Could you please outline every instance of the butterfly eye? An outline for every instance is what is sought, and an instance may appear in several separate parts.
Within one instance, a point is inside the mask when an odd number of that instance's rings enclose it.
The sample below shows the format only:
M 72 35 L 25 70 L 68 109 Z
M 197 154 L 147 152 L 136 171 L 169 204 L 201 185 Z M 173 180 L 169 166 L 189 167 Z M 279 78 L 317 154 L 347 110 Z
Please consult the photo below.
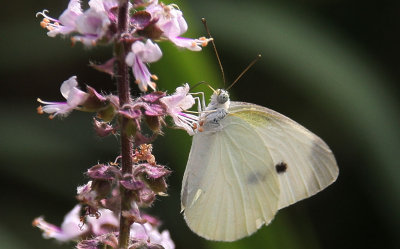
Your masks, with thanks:
M 223 104 L 229 100 L 229 95 L 227 91 L 221 90 L 221 91 L 218 96 L 217 99 L 217 100 L 219 104 Z

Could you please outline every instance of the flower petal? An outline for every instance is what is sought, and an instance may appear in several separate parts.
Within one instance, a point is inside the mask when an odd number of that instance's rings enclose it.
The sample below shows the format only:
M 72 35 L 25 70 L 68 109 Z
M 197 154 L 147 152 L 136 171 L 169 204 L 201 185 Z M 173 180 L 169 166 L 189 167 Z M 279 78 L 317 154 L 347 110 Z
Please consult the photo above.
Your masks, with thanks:
M 52 224 L 48 223 L 41 217 L 37 218 L 33 221 L 33 225 L 43 230 L 43 236 L 46 238 L 53 238 L 57 240 L 62 242 L 72 240 L 77 238 L 81 235 L 87 232 L 88 228 L 86 225 L 80 226 L 80 217 L 79 215 L 81 207 L 80 205 L 76 205 L 65 217 L 61 227 L 58 227 Z
M 112 211 L 107 209 L 101 209 L 99 210 L 100 214 L 100 217 L 96 218 L 97 217 L 87 217 L 87 222 L 90 226 L 92 233 L 97 236 L 110 232 L 113 230 L 117 229 L 119 226 L 119 221 Z
M 63 82 L 60 88 L 60 91 L 64 98 L 67 99 L 68 99 L 69 94 L 71 90 L 77 86 L 78 86 L 77 78 L 76 76 L 72 76 L 67 80 Z
M 151 63 L 157 61 L 161 58 L 162 54 L 161 50 L 158 45 L 154 43 L 149 39 L 148 39 L 144 45 L 144 43 L 140 41 L 136 41 L 136 42 L 132 44 L 132 52 L 137 56 L 138 56 L 141 61 L 145 63 Z
M 59 19 L 61 24 L 64 26 L 71 28 L 74 28 L 76 24 L 75 23 L 76 19 L 82 14 L 83 14 L 81 6 L 80 0 L 71 0 L 68 5 L 68 7 L 61 15 Z

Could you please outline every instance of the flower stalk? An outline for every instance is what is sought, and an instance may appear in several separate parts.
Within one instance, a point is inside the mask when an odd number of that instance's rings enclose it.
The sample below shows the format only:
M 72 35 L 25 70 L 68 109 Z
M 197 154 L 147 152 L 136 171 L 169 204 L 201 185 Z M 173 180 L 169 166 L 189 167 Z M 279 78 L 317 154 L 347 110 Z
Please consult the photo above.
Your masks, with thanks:
M 125 41 L 122 35 L 127 32 L 128 14 L 128 0 L 119 0 L 118 17 L 118 23 L 117 23 L 119 39 L 116 43 L 114 48 L 114 52 L 117 59 L 115 63 L 115 73 L 120 106 L 121 107 L 131 102 L 130 91 L 128 66 L 125 61 L 126 54 Z M 121 133 L 120 142 L 121 156 L 122 174 L 128 173 L 132 172 L 132 157 L 134 141 L 131 135 L 126 132 L 129 121 L 129 119 L 125 117 L 121 117 L 120 121 L 121 123 Z M 130 228 L 131 222 L 121 213 L 124 211 L 129 211 L 130 207 L 130 200 L 128 191 L 121 184 L 120 188 L 121 198 L 120 227 L 119 231 L 118 244 L 118 249 L 128 249 Z

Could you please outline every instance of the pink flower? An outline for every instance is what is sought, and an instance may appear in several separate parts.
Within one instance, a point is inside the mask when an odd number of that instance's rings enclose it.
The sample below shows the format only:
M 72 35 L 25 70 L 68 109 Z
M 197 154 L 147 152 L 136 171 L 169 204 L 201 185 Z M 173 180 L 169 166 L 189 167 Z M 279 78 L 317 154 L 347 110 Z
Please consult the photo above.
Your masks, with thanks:
M 201 47 L 207 46 L 208 42 L 211 41 L 211 38 L 199 37 L 201 38 L 195 39 L 180 37 L 176 36 L 178 37 L 171 37 L 169 38 L 176 46 L 186 48 L 193 51 L 201 51 L 202 49 Z
M 119 220 L 111 210 L 105 209 L 99 209 L 100 216 L 98 218 L 93 216 L 87 216 L 86 219 L 87 224 L 90 228 L 91 234 L 97 236 L 110 232 L 110 230 L 116 230 L 119 226 Z
M 153 43 L 149 38 L 146 43 L 140 42 L 142 41 L 137 41 L 132 44 L 131 50 L 128 54 L 126 58 L 126 63 L 130 66 L 132 66 L 132 70 L 136 80 L 137 85 L 138 84 L 141 91 L 146 92 L 149 85 L 154 91 L 156 84 L 150 80 L 153 79 L 157 79 L 156 75 L 151 75 L 145 63 L 149 63 L 157 61 L 162 57 L 162 53 L 158 45 Z
M 104 38 L 109 38 L 107 33 L 111 24 L 112 23 L 116 23 L 116 18 L 114 14 L 113 9 L 118 7 L 118 0 L 90 0 L 88 4 L 90 8 L 83 13 L 76 21 L 77 31 L 83 35 L 74 36 L 72 40 L 79 41 L 88 46 L 95 45 L 97 40 Z
M 157 228 L 148 223 L 146 223 L 142 225 L 138 223 L 135 223 L 131 225 L 130 237 L 135 239 L 138 240 L 142 240 L 151 242 L 153 244 L 157 244 L 161 245 L 166 249 L 173 249 L 176 247 L 175 246 L 170 236 L 169 231 L 165 230 L 160 233 L 157 229 Z
M 84 92 L 77 87 L 78 83 L 76 79 L 76 76 L 72 76 L 67 80 L 62 83 L 60 90 L 63 97 L 68 101 L 64 102 L 51 102 L 43 101 L 39 98 L 36 100 L 39 102 L 46 105 L 44 106 L 39 106 L 37 110 L 39 114 L 48 113 L 50 118 L 51 119 L 58 115 L 65 116 L 69 114 L 74 109 L 82 111 L 91 112 L 99 112 L 99 114 L 105 114 L 106 111 L 113 112 L 109 107 L 113 108 L 112 96 L 105 97 L 101 95 L 91 87 L 87 85 L 87 92 Z
M 130 232 L 130 238 L 128 243 L 128 248 L 132 249 L 137 248 L 170 249 L 174 249 L 175 245 L 171 239 L 168 231 L 159 232 L 156 227 L 151 225 L 150 223 L 146 223 L 142 225 L 138 223 L 134 223 L 131 227 Z M 118 232 L 113 232 L 85 240 L 79 242 L 76 248 L 79 249 L 92 249 L 103 248 L 104 244 L 111 248 L 118 248 Z
M 146 11 L 150 13 L 153 19 L 158 19 L 157 26 L 163 30 L 165 36 L 169 37 L 172 36 L 178 36 L 186 32 L 188 28 L 188 26 L 185 20 L 181 11 L 175 7 L 178 7 L 174 4 L 166 5 L 162 3 L 158 3 L 158 1 L 153 1 L 153 3 L 146 8 Z
M 72 110 L 77 108 L 85 102 L 89 96 L 88 94 L 82 91 L 77 87 L 78 83 L 76 79 L 76 76 L 72 76 L 67 80 L 63 82 L 60 89 L 61 93 L 68 102 L 51 102 L 43 101 L 38 98 L 38 102 L 46 105 L 42 107 L 39 107 L 38 112 L 43 113 L 44 112 L 50 114 L 50 118 L 54 118 L 55 116 L 60 115 L 65 116 L 69 114 Z
M 190 88 L 188 84 L 185 84 L 181 87 L 177 88 L 174 94 L 161 98 L 160 101 L 166 106 L 167 114 L 172 117 L 176 126 L 185 130 L 191 135 L 194 135 L 193 128 L 194 124 L 198 122 L 198 116 L 191 114 L 183 112 L 189 109 L 196 103 L 193 97 L 189 92 Z
M 89 1 L 89 6 L 90 8 L 83 12 L 79 0 L 70 0 L 68 7 L 63 13 L 58 20 L 46 15 L 47 10 L 37 13 L 36 16 L 41 15 L 45 18 L 41 21 L 41 26 L 49 30 L 48 35 L 54 37 L 59 34 L 66 35 L 73 32 L 78 34 L 72 37 L 72 42 L 79 41 L 88 46 L 95 45 L 98 40 L 101 40 L 106 42 L 110 40 L 116 32 L 109 28 L 112 23 L 116 26 L 116 18 L 113 10 L 118 7 L 118 0 L 93 0 Z
M 76 22 L 77 18 L 83 14 L 81 7 L 80 0 L 70 0 L 68 7 L 61 15 L 58 20 L 50 17 L 45 14 L 49 11 L 45 10 L 37 13 L 36 16 L 41 15 L 44 17 L 43 21 L 41 22 L 41 26 L 49 30 L 48 36 L 53 37 L 59 34 L 64 35 L 68 34 L 76 30 Z
M 80 215 L 81 211 L 81 205 L 77 205 L 65 216 L 60 228 L 54 225 L 47 222 L 41 217 L 36 218 L 33 222 L 33 226 L 37 227 L 43 231 L 43 236 L 48 239 L 49 238 L 53 238 L 59 241 L 64 242 L 77 239 L 84 235 L 98 236 L 110 232 L 110 230 L 115 230 L 119 225 L 119 221 L 112 211 L 105 209 L 99 209 L 100 216 L 98 218 L 96 217 L 86 216 L 86 223 L 82 223 Z
M 76 21 L 76 30 L 83 35 L 74 36 L 72 41 L 79 41 L 88 46 L 95 45 L 97 40 L 105 36 L 109 26 L 111 22 L 110 21 L 106 12 L 104 11 L 97 11 L 91 7 L 90 9 L 86 10 L 83 15 L 79 16 Z
M 60 228 L 52 224 L 48 223 L 41 217 L 36 218 L 33 222 L 33 226 L 35 226 L 42 230 L 44 238 L 48 239 L 49 238 L 53 238 L 57 240 L 62 242 L 72 240 L 79 237 L 87 231 L 88 227 L 84 225 L 81 230 L 79 226 L 80 224 L 80 219 L 79 214 L 81 209 L 80 205 L 76 205 L 64 218 L 64 220 Z
M 147 12 L 151 14 L 153 20 L 157 20 L 156 25 L 163 31 L 163 36 L 173 42 L 176 46 L 186 48 L 193 51 L 200 51 L 202 46 L 206 46 L 210 40 L 203 37 L 198 39 L 194 39 L 179 37 L 188 30 L 188 26 L 185 20 L 181 11 L 174 4 L 166 5 L 160 3 L 156 0 L 150 5 L 146 9 Z
M 90 0 L 89 3 L 90 8 L 94 9 L 99 12 L 104 12 L 111 13 L 113 8 L 118 8 L 118 0 Z M 129 7 L 130 9 L 131 5 L 129 2 Z M 109 18 L 112 19 L 114 18 Z
M 54 225 L 47 222 L 41 217 L 36 218 L 33 222 L 33 226 L 37 227 L 43 231 L 43 236 L 48 239 L 53 238 L 61 242 L 64 242 L 72 240 L 76 240 L 83 237 L 93 237 L 93 240 L 87 240 L 96 244 L 98 239 L 104 239 L 102 236 L 114 231 L 116 231 L 119 226 L 119 219 L 115 216 L 113 212 L 107 209 L 99 209 L 99 216 L 97 217 L 86 216 L 86 223 L 84 224 L 81 220 L 80 214 L 82 209 L 81 205 L 76 205 L 65 217 L 60 227 Z M 130 229 L 130 234 L 131 240 L 140 241 L 145 241 L 154 244 L 160 244 L 166 249 L 174 249 L 174 244 L 170 237 L 169 232 L 165 230 L 160 233 L 155 226 L 153 226 L 147 222 L 143 224 L 133 223 Z

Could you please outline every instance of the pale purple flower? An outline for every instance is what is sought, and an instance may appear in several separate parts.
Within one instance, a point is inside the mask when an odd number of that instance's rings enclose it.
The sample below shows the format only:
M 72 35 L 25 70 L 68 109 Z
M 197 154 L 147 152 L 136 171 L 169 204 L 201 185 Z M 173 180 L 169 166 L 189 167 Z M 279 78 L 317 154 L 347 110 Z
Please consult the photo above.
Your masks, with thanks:
M 45 221 L 42 217 L 36 218 L 33 222 L 33 226 L 37 227 L 43 231 L 43 236 L 48 239 L 49 238 L 53 238 L 59 241 L 64 242 L 77 239 L 85 234 L 89 234 L 93 236 L 98 236 L 103 234 L 108 233 L 114 228 L 116 229 L 119 225 L 119 219 L 115 216 L 113 212 L 107 209 L 99 209 L 99 217 L 86 216 L 86 220 L 85 224 L 81 219 L 80 213 L 82 208 L 81 205 L 76 205 L 65 217 L 60 227 L 56 226 Z
M 116 19 L 114 9 L 118 7 L 118 0 L 93 0 L 89 1 L 89 6 L 90 8 L 83 12 L 79 0 L 71 0 L 67 8 L 60 17 L 59 20 L 46 16 L 47 10 L 37 13 L 36 16 L 41 15 L 45 18 L 41 21 L 41 26 L 49 30 L 48 35 L 53 37 L 59 34 L 64 35 L 70 34 L 71 32 L 78 33 L 71 38 L 73 42 L 79 41 L 88 46 L 95 45 L 98 40 L 109 41 L 116 32 L 110 30 L 111 23 L 116 23 Z
M 156 226 L 152 226 L 149 222 L 142 225 L 138 223 L 134 223 L 130 228 L 130 235 L 128 247 L 132 249 L 137 248 L 154 248 L 173 249 L 176 247 L 171 239 L 169 232 L 165 230 L 160 233 Z M 95 237 L 91 237 L 90 239 L 82 240 L 79 242 L 76 248 L 79 249 L 94 249 L 103 248 L 106 244 L 109 248 L 118 248 L 118 232 L 112 232 L 112 233 L 108 233 Z
M 41 26 L 49 30 L 48 36 L 53 37 L 59 34 L 64 35 L 68 34 L 76 30 L 76 25 L 75 21 L 83 14 L 81 7 L 80 0 L 70 0 L 67 8 L 61 15 L 58 20 L 54 18 L 48 16 L 45 14 L 49 11 L 45 10 L 37 13 L 36 16 L 41 15 L 44 17 L 43 21 L 41 22 Z
M 155 0 L 153 3 L 146 8 L 146 11 L 150 13 L 153 19 L 158 19 L 157 26 L 163 30 L 165 36 L 169 37 L 172 36 L 178 36 L 186 32 L 188 28 L 188 26 L 183 16 L 182 12 L 178 9 L 176 5 L 172 4 L 170 5 L 166 5 Z
M 89 96 L 88 94 L 82 91 L 77 87 L 78 83 L 76 79 L 76 76 L 72 76 L 67 80 L 63 82 L 60 88 L 61 93 L 63 97 L 68 101 L 66 102 L 51 102 L 43 101 L 38 98 L 38 102 L 46 105 L 38 109 L 39 113 L 44 112 L 50 114 L 50 119 L 58 115 L 68 115 L 72 110 L 77 108 L 85 102 Z
M 160 233 L 157 228 L 148 223 L 143 224 L 135 223 L 131 225 L 130 236 L 132 239 L 148 241 L 153 244 L 157 244 L 161 245 L 166 249 L 173 249 L 176 247 L 175 246 L 170 236 L 169 231 L 165 230 Z
M 106 12 L 104 11 L 98 11 L 93 8 L 89 8 L 91 9 L 86 10 L 83 15 L 79 16 L 76 21 L 76 28 L 78 32 L 83 35 L 74 36 L 73 39 L 75 41 L 79 41 L 88 46 L 95 45 L 96 41 L 101 38 L 105 36 L 106 33 L 111 22 L 110 21 Z
M 174 122 L 176 126 L 185 130 L 191 135 L 194 135 L 193 129 L 194 125 L 198 122 L 198 116 L 184 112 L 191 108 L 195 103 L 193 96 L 189 92 L 190 88 L 187 83 L 182 86 L 177 88 L 174 94 L 161 98 L 160 101 L 166 106 L 167 114 L 172 117 Z
M 118 7 L 118 0 L 90 0 L 88 4 L 89 4 L 90 8 L 91 8 L 99 12 L 101 11 L 108 12 L 113 8 L 116 7 Z
M 171 37 L 169 38 L 176 46 L 186 48 L 193 51 L 201 51 L 202 49 L 202 47 L 207 46 L 208 42 L 212 40 L 212 38 L 209 38 L 201 37 L 197 39 L 186 38 L 177 36 L 178 37 Z
M 41 217 L 36 218 L 33 222 L 33 226 L 35 226 L 42 230 L 44 238 L 48 239 L 49 238 L 53 238 L 59 241 L 63 242 L 75 239 L 87 232 L 88 228 L 86 225 L 80 226 L 80 222 L 81 223 L 79 214 L 81 209 L 81 205 L 76 205 L 64 218 L 64 220 L 60 228 L 54 225 L 47 222 Z
M 152 19 L 158 20 L 156 24 L 163 32 L 163 36 L 173 42 L 176 46 L 186 48 L 193 51 L 200 51 L 202 46 L 206 46 L 211 39 L 207 39 L 203 37 L 198 39 L 194 39 L 179 37 L 188 30 L 188 26 L 184 18 L 182 13 L 175 4 L 166 5 L 155 0 L 155 1 L 146 8 L 146 11 L 152 15 Z
M 45 221 L 43 217 L 36 218 L 33 222 L 33 226 L 37 227 L 43 231 L 43 235 L 46 239 L 53 238 L 61 242 L 64 242 L 72 240 L 76 240 L 82 237 L 96 237 L 104 235 L 116 230 L 119 226 L 119 220 L 112 211 L 105 209 L 99 209 L 99 217 L 90 216 L 86 216 L 85 224 L 80 215 L 82 207 L 81 205 L 76 205 L 65 217 L 60 227 L 56 226 Z M 174 244 L 170 237 L 169 231 L 165 230 L 160 233 L 156 227 L 147 222 L 143 224 L 135 223 L 131 225 L 130 237 L 134 240 L 139 240 L 148 241 L 154 244 L 160 244 L 166 249 L 174 249 Z
M 117 228 L 119 227 L 119 220 L 111 210 L 105 209 L 99 209 L 100 216 L 98 218 L 94 216 L 87 216 L 86 219 L 87 224 L 90 228 L 91 233 L 96 236 L 97 236 L 110 232 L 110 228 L 112 227 Z
M 83 35 L 74 36 L 73 39 L 75 41 L 79 41 L 88 46 L 95 45 L 97 40 L 106 37 L 111 22 L 116 22 L 116 19 L 112 9 L 118 7 L 118 0 L 90 0 L 88 4 L 90 8 L 83 13 L 76 21 L 76 28 L 78 32 Z
M 131 50 L 128 54 L 126 58 L 126 63 L 130 66 L 132 66 L 132 70 L 136 80 L 137 85 L 138 84 L 141 91 L 146 92 L 149 85 L 154 91 L 156 84 L 150 80 L 153 79 L 157 79 L 156 75 L 151 75 L 145 63 L 149 63 L 157 61 L 162 57 L 162 53 L 158 45 L 153 43 L 149 38 L 146 43 L 140 42 L 142 41 L 137 41 L 132 44 Z

